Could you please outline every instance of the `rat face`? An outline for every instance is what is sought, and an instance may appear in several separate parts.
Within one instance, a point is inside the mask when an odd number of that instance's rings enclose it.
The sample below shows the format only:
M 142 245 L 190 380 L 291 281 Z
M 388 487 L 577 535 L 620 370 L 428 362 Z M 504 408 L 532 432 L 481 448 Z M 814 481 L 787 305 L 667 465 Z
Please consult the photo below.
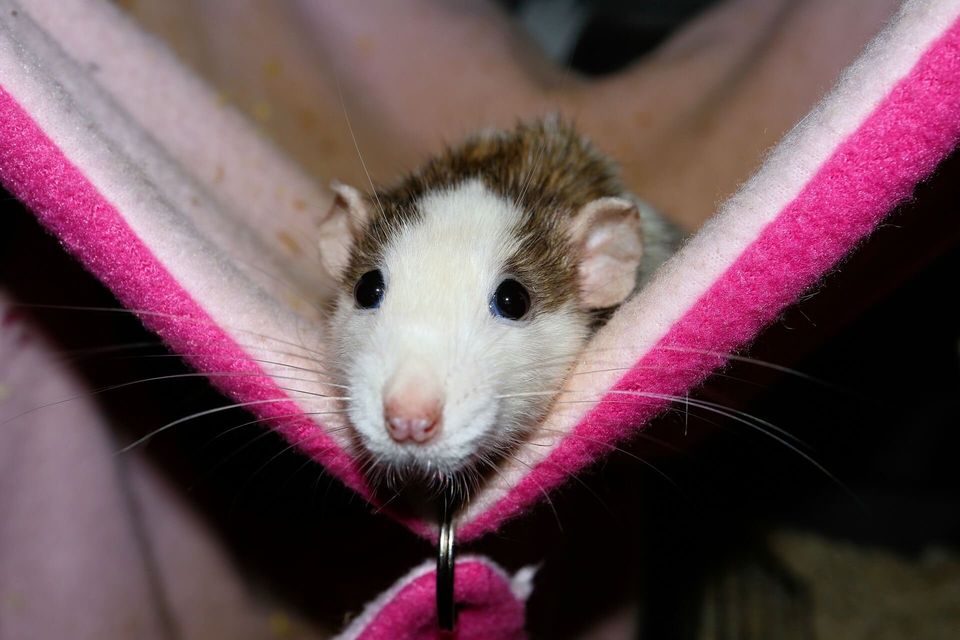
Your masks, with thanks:
M 339 274 L 341 285 L 330 321 L 330 340 L 349 400 L 348 414 L 360 452 L 370 458 L 372 472 L 414 470 L 430 479 L 444 481 L 461 472 L 471 472 L 505 454 L 537 424 L 552 403 L 568 369 L 588 335 L 589 311 L 617 306 L 633 291 L 643 250 L 639 211 L 632 200 L 623 198 L 609 162 L 568 126 L 547 122 L 477 137 L 436 157 L 392 189 L 366 197 L 349 187 L 335 183 L 336 202 L 320 230 L 320 254 L 330 274 Z
M 448 475 L 509 449 L 544 413 L 587 334 L 585 313 L 579 300 L 575 262 L 554 265 L 560 273 L 544 273 L 523 253 L 530 250 L 524 236 L 525 215 L 512 203 L 473 180 L 451 188 L 430 192 L 415 203 L 415 212 L 398 222 L 371 226 L 364 232 L 381 241 L 357 245 L 331 321 L 331 335 L 350 398 L 349 417 L 362 447 L 378 462 L 393 468 Z M 571 247 L 565 236 L 557 236 L 559 253 L 569 255 Z

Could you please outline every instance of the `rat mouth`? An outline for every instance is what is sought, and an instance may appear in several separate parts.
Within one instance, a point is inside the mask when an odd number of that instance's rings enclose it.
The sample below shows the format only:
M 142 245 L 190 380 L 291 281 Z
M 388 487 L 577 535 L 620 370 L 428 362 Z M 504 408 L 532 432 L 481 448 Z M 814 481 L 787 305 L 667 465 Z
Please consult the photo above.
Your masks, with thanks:
M 452 417 L 448 414 L 443 428 L 435 439 L 429 442 L 392 440 L 371 415 L 379 417 L 379 413 L 372 410 L 363 411 L 366 405 L 355 406 L 349 417 L 356 456 L 372 489 L 391 501 L 397 494 L 406 493 L 409 487 L 423 497 L 452 493 L 465 501 L 486 483 L 487 477 L 495 473 L 500 457 L 497 438 L 491 436 L 491 425 L 496 424 L 501 410 L 500 403 L 485 401 L 474 406 L 460 404 Z M 379 402 L 374 402 L 371 407 L 379 406 Z
M 452 496 L 464 502 L 482 486 L 491 469 L 478 463 L 482 453 L 475 453 L 465 457 L 457 457 L 429 454 L 423 450 L 405 446 L 386 455 L 372 450 L 365 443 L 361 448 L 367 477 L 375 492 L 392 501 L 400 495 L 415 496 L 422 498 L 436 498 L 442 495 Z

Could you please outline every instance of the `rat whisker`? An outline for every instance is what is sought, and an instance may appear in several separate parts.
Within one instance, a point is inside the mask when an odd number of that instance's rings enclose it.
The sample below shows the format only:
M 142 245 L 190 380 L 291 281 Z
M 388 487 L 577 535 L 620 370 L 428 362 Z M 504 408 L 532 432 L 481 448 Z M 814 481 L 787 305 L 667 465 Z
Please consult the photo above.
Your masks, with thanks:
M 801 371 L 772 362 L 737 354 L 719 351 L 714 351 L 678 345 L 653 345 L 648 351 L 662 350 L 694 353 L 722 358 L 729 360 L 741 362 L 778 371 L 813 383 L 840 391 L 846 392 L 848 391 L 830 382 L 805 373 Z M 585 360 L 592 355 L 608 352 L 623 352 L 623 347 L 592 347 L 588 345 L 578 352 L 581 360 Z M 644 358 L 644 353 L 639 353 L 631 365 L 624 365 L 624 369 L 632 368 Z M 548 358 L 541 362 L 548 362 L 552 359 Z
M 200 325 L 225 329 L 284 344 L 314 355 L 325 356 L 322 352 L 308 348 L 303 345 L 265 334 L 238 327 L 188 315 L 174 314 L 134 308 L 85 306 L 77 305 L 62 305 L 27 303 L 15 303 L 11 306 L 35 309 L 81 312 L 117 313 L 131 315 L 135 317 L 152 317 L 165 318 L 179 321 L 190 322 Z
M 377 506 L 373 512 L 374 515 L 378 515 L 385 509 L 401 495 L 405 486 L 399 488 L 390 498 L 384 501 Z
M 539 464 L 547 464 L 561 471 L 568 477 L 572 479 L 582 486 L 585 490 L 593 496 L 608 514 L 616 518 L 616 514 L 594 489 L 582 478 L 578 472 L 574 472 L 547 457 L 537 463 Z M 516 455 L 503 448 L 497 447 L 493 449 L 499 453 L 499 454 L 519 462 Z M 512 439 L 510 443 L 511 449 L 523 443 L 523 441 L 518 439 Z M 530 465 L 525 465 L 531 468 Z
M 233 403 L 194 413 L 165 424 L 159 428 L 139 438 L 120 449 L 117 453 L 120 454 L 126 453 L 147 442 L 156 436 L 180 424 L 202 417 L 234 409 L 284 402 L 289 402 L 292 400 L 288 397 L 268 399 L 237 403 Z
M 679 367 L 672 366 L 668 367 L 662 366 L 636 365 L 632 366 L 605 368 L 575 372 L 570 374 L 571 377 L 601 373 L 630 371 L 635 369 L 644 370 L 660 371 L 667 370 L 675 370 Z M 710 374 L 711 376 L 744 383 L 762 387 L 762 384 L 746 378 L 726 374 L 719 371 L 716 371 Z M 682 370 L 695 370 L 697 367 L 681 367 Z
M 197 357 L 207 357 L 218 358 L 206 353 L 196 353 L 185 352 L 179 353 L 148 354 L 129 356 L 120 356 L 109 359 L 114 361 L 121 360 L 140 360 L 184 358 Z M 287 363 L 259 358 L 243 357 L 242 361 L 271 365 L 331 377 L 334 375 L 327 370 L 300 366 Z M 290 355 L 296 357 L 303 357 L 290 353 L 261 349 L 273 353 L 281 355 Z M 329 386 L 344 386 L 334 384 L 329 382 L 322 383 Z
M 339 79 L 339 77 L 335 77 L 336 86 L 345 121 L 359 160 L 381 215 L 384 215 L 384 209 L 368 169 L 361 152 L 348 112 Z
M 252 473 L 237 490 L 238 496 L 272 463 L 285 454 L 296 448 L 301 447 L 309 443 L 326 435 L 324 432 L 315 434 L 311 434 L 307 437 L 302 438 L 290 444 L 271 456 Z M 335 448 L 338 445 L 334 444 L 321 450 L 318 454 L 322 454 Z
M 204 446 L 208 446 L 215 441 L 228 434 L 247 426 L 269 423 L 273 421 L 290 418 L 338 414 L 345 414 L 349 410 L 344 409 L 340 410 L 318 411 L 302 411 L 255 419 L 231 427 L 224 430 L 217 434 Z M 326 431 L 329 433 L 335 433 L 343 430 L 347 427 L 343 427 L 336 429 Z M 274 433 L 273 429 L 264 432 L 265 434 Z
M 256 264 L 242 256 L 231 253 L 230 259 L 241 263 L 276 282 L 286 288 L 287 292 L 293 295 L 295 299 L 305 303 L 321 316 L 326 312 L 316 301 L 308 297 L 300 288 L 288 279 L 273 273 Z
M 65 362 L 81 360 L 89 357 L 119 352 L 151 348 L 164 348 L 163 343 L 158 340 L 145 341 L 106 345 L 102 345 L 54 352 L 55 355 L 63 359 L 58 362 Z
M 599 393 L 597 397 L 581 400 L 558 400 L 556 404 L 591 403 L 617 403 L 604 397 L 610 395 L 626 396 L 672 402 L 677 402 L 711 411 L 728 418 L 734 419 L 755 428 L 765 427 L 800 446 L 810 449 L 808 445 L 785 429 L 746 412 L 714 402 L 682 396 L 650 392 L 619 390 L 608 390 Z M 597 393 L 590 391 L 571 391 L 568 393 Z M 752 419 L 755 423 L 747 422 Z M 630 404 L 628 401 L 622 404 Z
M 862 501 L 840 480 L 813 457 L 798 446 L 789 441 L 793 440 L 803 447 L 810 448 L 806 444 L 776 425 L 741 412 L 745 417 L 738 415 L 732 410 L 725 410 L 722 405 L 662 394 L 654 394 L 639 392 L 618 392 L 625 395 L 635 395 L 646 398 L 675 401 L 679 400 L 687 402 L 692 406 L 714 413 L 742 424 L 774 440 L 806 461 L 842 490 L 858 504 L 862 506 Z M 564 403 L 591 402 L 587 401 L 558 401 Z M 606 399 L 600 399 L 604 403 L 619 403 Z M 758 420 L 759 424 L 751 421 L 746 417 Z M 771 427 L 773 431 L 763 428 L 766 426 Z M 629 404 L 624 401 L 620 404 Z
M 532 391 L 530 392 L 520 392 L 505 394 L 500 394 L 492 396 L 495 399 L 504 399 L 522 397 L 530 397 L 547 396 L 566 393 L 575 393 L 577 391 L 560 389 L 558 390 Z
M 560 516 L 555 504 L 548 492 L 539 481 L 538 482 L 532 474 L 525 477 L 536 485 L 540 492 L 544 497 L 552 512 L 557 523 L 558 528 L 561 533 L 564 531 Z M 532 472 L 534 468 L 529 464 L 511 453 L 507 452 L 503 452 L 504 456 L 522 465 Z M 502 476 L 502 472 L 495 463 L 490 463 L 489 466 Z
M 639 462 L 654 472 L 682 494 L 683 492 L 672 478 L 658 467 L 647 460 L 627 450 L 612 443 L 578 434 L 574 432 L 566 433 L 556 430 L 541 427 L 541 431 L 553 432 L 562 436 L 575 438 L 605 447 L 612 451 L 617 451 Z
M 302 412 L 286 414 L 249 421 L 229 428 L 216 435 L 203 446 L 204 449 L 209 446 L 220 437 L 244 427 L 259 424 L 268 423 L 272 421 L 287 418 L 325 415 L 341 413 L 343 411 L 326 411 L 322 412 Z M 272 435 L 280 436 L 279 432 L 268 428 L 250 439 L 239 447 L 235 449 L 203 474 L 204 479 L 208 478 L 219 469 L 242 452 L 257 442 Z M 327 434 L 333 434 L 345 430 L 346 426 L 331 430 L 323 429 Z
M 199 378 L 240 377 L 265 378 L 270 378 L 269 374 L 260 374 L 245 372 L 191 372 L 149 377 L 102 387 L 86 392 L 77 394 L 27 409 L 0 422 L 1 426 L 38 411 L 81 399 L 92 397 L 113 391 L 137 385 L 153 382 L 182 379 Z M 351 398 L 341 396 L 325 395 L 319 393 L 278 386 L 283 390 L 304 393 L 311 396 L 345 400 L 349 400 Z M 307 382 L 315 382 L 310 380 L 303 380 Z
M 674 345 L 662 345 L 653 348 L 672 351 L 693 353 L 717 357 L 735 361 L 742 362 L 788 374 L 818 385 L 841 391 L 845 391 L 836 385 L 825 380 L 810 375 L 798 370 L 771 362 L 745 356 L 728 353 Z
M 795 444 L 810 450 L 810 446 L 788 431 L 770 422 L 749 413 L 717 403 L 700 399 L 694 399 L 687 396 L 679 396 L 667 394 L 657 394 L 646 392 L 612 390 L 608 393 L 615 395 L 636 396 L 664 400 L 671 402 L 681 402 L 687 405 L 714 411 L 725 417 L 731 418 L 755 428 L 764 427 L 790 440 Z M 755 421 L 750 424 L 750 420 Z

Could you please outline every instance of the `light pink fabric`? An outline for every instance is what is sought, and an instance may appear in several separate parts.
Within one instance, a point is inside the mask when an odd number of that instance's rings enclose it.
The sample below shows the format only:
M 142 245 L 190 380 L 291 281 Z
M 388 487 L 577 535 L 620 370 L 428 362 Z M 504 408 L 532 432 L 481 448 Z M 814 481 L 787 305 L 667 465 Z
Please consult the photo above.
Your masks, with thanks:
M 133 233 L 123 216 L 63 154 L 13 98 L 0 85 L 0 183 L 32 209 L 42 223 L 129 308 L 141 310 L 144 323 L 156 333 L 200 371 L 219 371 L 231 373 L 212 378 L 213 383 L 262 419 L 284 416 L 271 424 L 292 442 L 304 441 L 302 448 L 362 495 L 371 495 L 355 461 L 306 417 L 289 418 L 301 411 L 268 375 L 222 330 L 157 260 L 145 243 Z

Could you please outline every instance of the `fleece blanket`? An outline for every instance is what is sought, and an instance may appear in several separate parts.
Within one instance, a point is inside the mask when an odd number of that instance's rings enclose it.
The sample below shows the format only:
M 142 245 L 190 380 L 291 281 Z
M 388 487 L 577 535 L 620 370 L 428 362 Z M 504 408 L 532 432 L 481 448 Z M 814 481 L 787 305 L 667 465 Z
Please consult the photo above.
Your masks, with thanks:
M 330 280 L 312 250 L 332 199 L 321 181 L 342 175 L 311 175 L 271 143 L 229 104 L 113 5 L 81 0 L 0 2 L 0 180 L 71 253 L 151 329 L 234 402 L 248 410 L 388 516 L 389 505 L 379 504 L 353 452 L 337 399 L 338 389 L 324 373 L 324 328 L 318 305 L 329 292 Z M 910 1 L 897 11 L 830 90 L 766 157 L 762 165 L 632 300 L 628 301 L 593 338 L 566 382 L 562 398 L 532 437 L 457 515 L 457 539 L 474 541 L 521 515 L 705 379 L 844 257 L 955 148 L 960 130 L 960 2 Z M 487 558 L 464 558 L 454 592 L 461 607 L 460 637 L 523 636 L 522 603 L 529 591 L 529 574 L 511 578 Z M 346 638 L 433 637 L 432 570 L 422 566 L 401 579 L 343 631 Z M 306 3 L 297 10 L 318 31 L 338 25 L 324 45 L 332 66 L 353 65 L 343 81 L 376 97 L 390 63 L 365 65 L 348 55 L 338 36 L 368 48 L 369 27 L 361 9 Z M 404 39 L 467 32 L 480 27 L 496 34 L 506 30 L 486 8 L 461 16 L 425 3 L 410 3 L 406 20 L 385 7 L 376 19 L 393 20 L 397 34 L 376 44 L 400 49 Z M 661 64 L 687 60 L 706 34 L 761 19 L 742 2 L 720 7 L 663 48 Z M 569 104 L 583 108 L 585 128 L 603 142 L 638 127 L 637 144 L 665 144 L 633 120 L 620 119 L 616 136 L 605 130 L 592 99 L 604 92 L 627 92 L 615 79 L 606 86 L 572 88 Z M 21 498 L 8 497 L 2 539 L 25 545 L 32 519 Z M 96 602 L 103 614 L 84 617 L 90 637 L 125 637 L 106 598 Z M 755 28 L 764 33 L 785 21 L 797 28 L 822 6 L 780 12 Z M 198 544 L 195 556 L 217 565 L 207 576 L 218 584 L 230 584 L 230 571 L 221 555 Z M 506 107 L 529 115 L 552 105 L 528 92 Z M 195 610 L 180 621 L 190 636 L 208 632 L 209 618 Z M 421 519 L 391 514 L 419 535 L 435 540 L 435 525 Z M 28 556 L 2 558 L 3 576 L 30 572 Z M 1 624 L 20 631 L 57 622 L 26 615 Z M 674 217 L 690 222 L 703 205 L 678 199 Z M 401 115 L 374 105 L 360 117 L 388 121 Z M 396 129 L 414 128 L 432 115 L 410 111 Z M 244 597 L 221 588 L 223 610 L 235 610 Z M 31 588 L 58 593 L 54 569 Z M 76 447 L 94 446 L 79 431 L 46 437 L 77 439 Z M 723 56 L 699 57 L 706 78 Z M 626 157 L 626 177 L 637 191 L 644 188 Z M 270 109 L 255 104 L 251 114 L 270 120 Z M 469 87 L 449 100 L 470 102 Z M 477 114 L 497 124 L 504 114 Z M 648 197 L 669 212 L 652 187 Z M 127 591 L 135 613 L 140 595 Z M 163 620 L 149 633 L 163 635 Z M 726 52 L 742 63 L 742 50 Z M 116 585 L 127 579 L 118 567 Z

